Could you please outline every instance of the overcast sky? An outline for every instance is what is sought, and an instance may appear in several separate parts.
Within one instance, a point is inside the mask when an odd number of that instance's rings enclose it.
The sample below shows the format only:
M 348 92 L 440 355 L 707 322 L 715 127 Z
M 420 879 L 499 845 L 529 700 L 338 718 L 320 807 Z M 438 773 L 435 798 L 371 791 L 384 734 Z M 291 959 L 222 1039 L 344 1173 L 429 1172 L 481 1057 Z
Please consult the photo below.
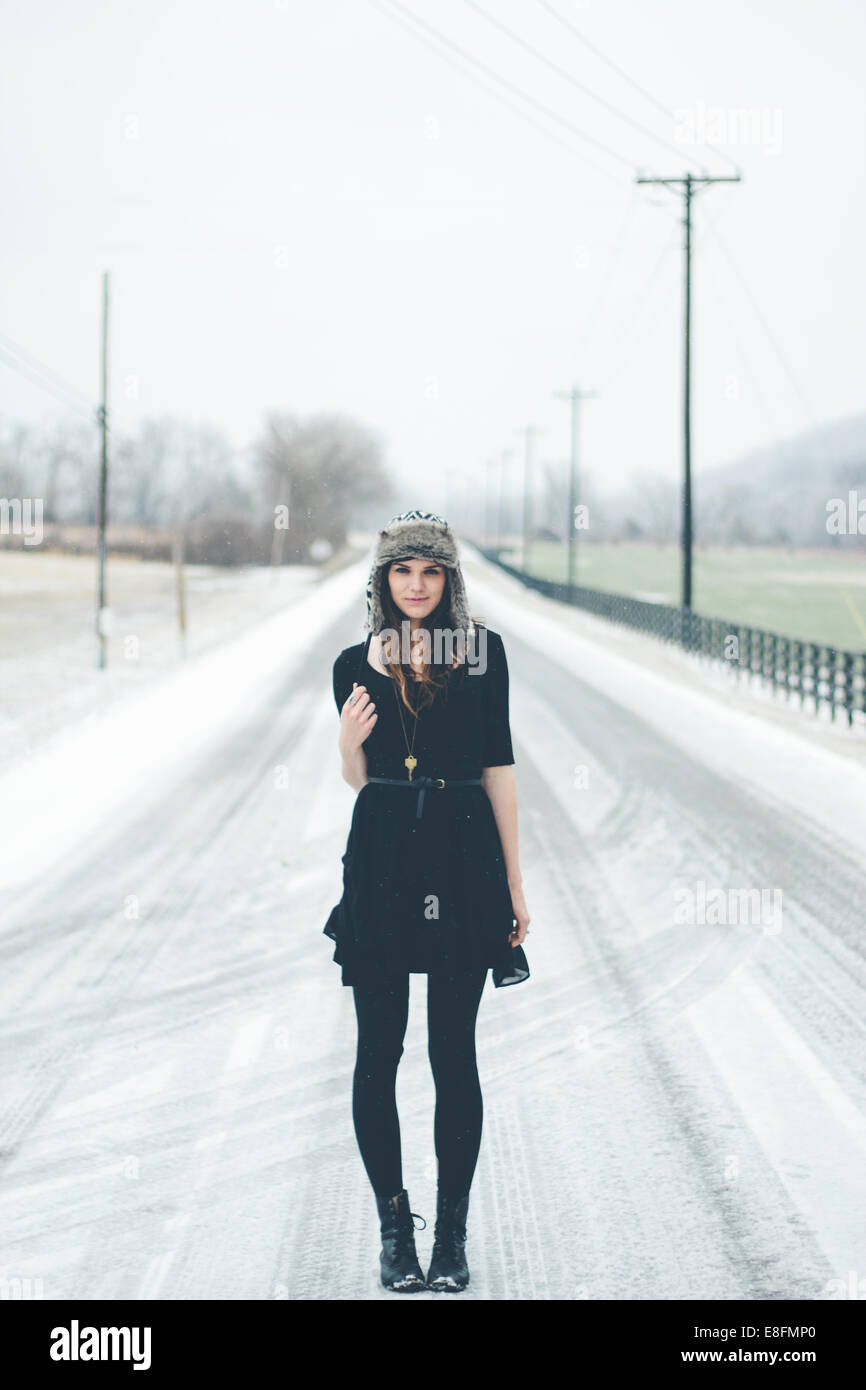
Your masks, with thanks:
M 478 0 L 565 76 L 497 29 L 467 0 L 344 0 L 46 0 L 32 6 L 3 0 L 0 52 L 3 191 L 0 348 L 14 342 L 95 400 L 98 390 L 100 275 L 112 272 L 111 406 L 118 429 L 162 411 L 222 427 L 239 446 L 255 436 L 266 411 L 348 411 L 383 433 L 394 473 L 417 477 L 416 504 L 444 506 L 444 468 L 482 480 L 486 460 L 506 447 L 522 450 L 521 426 L 539 425 L 538 460 L 567 455 L 569 408 L 552 394 L 573 384 L 599 393 L 583 407 L 584 464 L 606 486 L 642 466 L 678 477 L 681 457 L 681 199 L 675 191 L 635 185 L 635 174 L 743 173 L 743 183 L 706 187 L 694 200 L 694 440 L 696 472 L 811 425 L 864 410 L 864 180 L 866 8 L 859 0 L 655 0 Z M 61 407 L 0 361 L 0 413 L 20 419 L 46 419 Z M 404 18 L 408 10 L 487 67 L 482 71 Z M 684 138 L 702 116 L 716 122 L 711 151 Z M 498 74 L 546 110 L 497 84 Z M 751 134 L 738 122 L 754 112 Z

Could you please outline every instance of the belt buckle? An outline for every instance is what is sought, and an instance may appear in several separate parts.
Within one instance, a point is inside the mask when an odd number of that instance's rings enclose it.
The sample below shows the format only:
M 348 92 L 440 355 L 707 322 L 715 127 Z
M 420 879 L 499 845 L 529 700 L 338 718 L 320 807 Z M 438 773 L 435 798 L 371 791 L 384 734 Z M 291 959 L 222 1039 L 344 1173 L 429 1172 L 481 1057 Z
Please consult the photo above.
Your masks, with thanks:
M 446 782 L 445 784 L 445 779 L 437 778 L 436 781 L 436 785 L 440 788 L 445 788 Z

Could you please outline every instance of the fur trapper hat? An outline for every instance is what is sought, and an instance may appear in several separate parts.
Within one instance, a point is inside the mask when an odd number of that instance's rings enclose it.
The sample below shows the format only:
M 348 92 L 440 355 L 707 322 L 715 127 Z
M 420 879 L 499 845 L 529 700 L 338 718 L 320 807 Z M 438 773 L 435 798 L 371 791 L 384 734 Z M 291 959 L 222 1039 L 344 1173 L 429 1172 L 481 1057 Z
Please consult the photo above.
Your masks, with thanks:
M 468 608 L 464 582 L 459 562 L 456 540 L 446 521 L 438 515 L 416 509 L 412 509 L 395 517 L 379 532 L 366 591 L 367 616 L 364 628 L 375 636 L 387 626 L 382 603 L 382 587 L 387 565 L 394 560 L 414 558 L 430 559 L 447 568 L 451 602 L 449 622 L 451 628 L 471 631 L 474 627 Z

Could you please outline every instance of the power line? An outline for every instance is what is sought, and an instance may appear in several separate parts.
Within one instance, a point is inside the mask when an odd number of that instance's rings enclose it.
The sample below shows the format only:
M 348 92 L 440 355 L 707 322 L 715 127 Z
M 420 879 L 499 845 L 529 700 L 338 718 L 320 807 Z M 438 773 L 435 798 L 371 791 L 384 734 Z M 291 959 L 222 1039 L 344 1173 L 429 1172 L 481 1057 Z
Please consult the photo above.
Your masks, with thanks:
M 502 77 L 487 65 L 410 11 L 397 0 L 388 0 L 388 4 L 411 19 L 415 23 L 448 47 L 456 52 L 466 61 L 477 67 L 525 101 L 539 110 L 549 118 L 563 126 L 579 138 L 591 144 L 616 161 L 633 169 L 633 162 L 590 135 L 581 130 L 566 118 L 550 108 L 506 78 Z M 378 8 L 382 8 L 378 0 L 370 0 Z M 395 17 L 389 9 L 385 10 L 391 17 Z
M 640 351 L 645 350 L 650 342 L 654 341 L 660 327 L 664 321 L 659 313 L 644 320 L 627 344 L 624 352 L 619 355 L 609 375 L 603 378 L 606 389 L 619 380 L 632 364 Z M 662 308 L 671 304 L 671 300 L 662 300 Z M 670 243 L 668 250 L 673 249 Z
M 734 326 L 729 303 L 718 291 L 715 276 L 708 275 L 706 280 L 714 299 L 729 323 L 736 351 L 743 360 L 753 389 L 770 434 L 780 449 L 781 432 L 777 421 L 769 407 L 767 399 L 761 388 L 759 378 L 738 334 Z M 714 222 L 720 221 L 718 213 Z M 704 217 L 704 222 L 709 220 Z
M 626 237 L 626 233 L 631 224 L 638 201 L 636 185 L 632 184 L 630 194 L 626 204 L 624 215 L 616 234 L 611 253 L 608 259 L 603 277 L 596 294 L 582 334 L 574 350 L 576 360 L 580 360 L 596 326 L 600 319 L 600 310 L 612 280 L 614 271 L 619 260 Z
M 708 229 L 727 259 L 763 328 L 790 383 L 802 406 L 810 425 L 816 427 L 816 421 L 812 407 L 760 308 L 755 297 L 737 266 L 717 227 L 711 225 Z
M 565 27 L 582 43 L 602 61 L 633 87 L 670 121 L 671 111 L 651 93 L 602 52 L 598 47 L 585 37 L 581 31 L 570 21 L 560 14 L 549 0 L 538 0 L 539 4 Z M 731 156 L 707 142 L 702 141 L 706 148 L 726 160 L 736 169 L 738 166 Z
M 574 75 L 523 39 L 520 35 L 486 10 L 474 0 L 464 0 L 465 4 L 510 38 L 522 48 L 540 61 L 577 89 L 583 92 L 617 118 L 627 123 L 647 137 L 682 158 L 683 150 L 674 146 L 625 113 L 577 79 Z
M 734 201 L 729 197 L 726 202 L 723 192 L 721 203 L 714 213 L 705 213 L 695 219 L 695 229 L 702 239 L 704 231 L 718 226 L 724 219 Z
M 658 279 L 662 268 L 675 246 L 678 236 L 677 224 L 674 224 L 641 290 L 631 299 L 629 308 L 607 341 L 616 345 L 618 351 L 621 347 L 626 329 L 639 318 L 642 309 L 648 301 L 648 296 Z M 603 371 L 599 374 L 606 388 L 619 375 L 622 366 L 627 365 L 628 358 L 623 359 L 621 354 L 610 376 L 605 377 Z M 602 354 L 607 350 L 603 343 Z
M 45 391 L 53 396 L 65 406 L 93 420 L 93 408 L 87 410 L 79 403 L 61 392 L 58 388 L 29 369 L 23 362 L 19 361 L 0 344 L 0 361 Z
M 715 300 L 730 323 L 734 343 L 737 351 L 743 359 L 753 388 L 770 433 L 780 448 L 781 433 L 777 419 L 771 410 L 760 384 L 760 379 L 734 325 L 729 302 L 719 294 L 715 277 L 709 276 L 707 281 Z M 721 205 L 714 215 L 704 213 L 695 220 L 702 241 L 706 232 L 717 232 L 718 228 L 731 204 L 731 200 Z
M 435 46 L 425 35 L 414 29 L 398 14 L 386 9 L 380 0 L 370 0 L 371 4 L 390 19 L 405 27 L 409 33 L 464 76 L 500 101 L 517 115 L 531 124 L 549 139 L 553 140 L 588 166 L 621 188 L 621 181 L 605 167 L 599 164 L 518 106 L 505 95 L 454 60 L 448 53 Z M 662 205 L 651 198 L 643 198 L 644 203 L 650 203 L 662 210 L 664 216 L 668 216 Z M 505 82 L 508 80 L 496 77 L 497 81 Z M 470 62 L 478 61 L 467 55 Z M 451 42 L 443 36 L 442 42 Z M 553 112 L 553 119 L 558 119 Z
M 76 398 L 83 404 L 87 406 L 91 405 L 89 398 L 75 386 L 67 381 L 58 373 L 20 345 L 7 334 L 0 333 L 0 338 L 9 352 L 26 362 L 32 369 L 37 371 Z
M 454 60 L 448 53 L 437 48 L 421 33 L 416 30 L 397 14 L 387 10 L 375 0 L 369 2 L 389 19 L 403 26 L 411 34 L 452 67 L 501 102 L 512 111 L 572 154 L 583 160 L 587 165 L 621 187 L 621 181 L 605 167 L 595 163 L 569 142 L 545 126 L 534 117 L 520 108 L 505 95 Z

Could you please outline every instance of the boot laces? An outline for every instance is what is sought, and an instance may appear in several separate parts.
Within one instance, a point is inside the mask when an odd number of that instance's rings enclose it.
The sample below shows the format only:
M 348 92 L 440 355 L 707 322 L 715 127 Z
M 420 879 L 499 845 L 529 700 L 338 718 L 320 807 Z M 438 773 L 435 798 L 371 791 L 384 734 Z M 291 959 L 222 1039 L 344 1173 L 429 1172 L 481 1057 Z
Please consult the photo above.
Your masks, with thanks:
M 462 1251 L 462 1242 L 456 1229 L 449 1222 L 434 1238 L 434 1255 L 442 1256 L 453 1261 L 458 1259 Z
M 395 1244 L 395 1251 L 398 1256 L 405 1256 L 414 1252 L 414 1235 L 415 1229 L 426 1229 L 426 1220 L 419 1214 L 409 1212 L 410 1221 L 405 1222 L 398 1222 L 398 1226 Z M 421 1228 L 416 1228 L 414 1223 L 415 1217 L 422 1222 Z
M 442 1256 L 453 1261 L 460 1259 L 465 1243 L 465 1230 L 460 1226 L 451 1213 L 446 1213 L 437 1221 L 434 1234 L 434 1255 Z

